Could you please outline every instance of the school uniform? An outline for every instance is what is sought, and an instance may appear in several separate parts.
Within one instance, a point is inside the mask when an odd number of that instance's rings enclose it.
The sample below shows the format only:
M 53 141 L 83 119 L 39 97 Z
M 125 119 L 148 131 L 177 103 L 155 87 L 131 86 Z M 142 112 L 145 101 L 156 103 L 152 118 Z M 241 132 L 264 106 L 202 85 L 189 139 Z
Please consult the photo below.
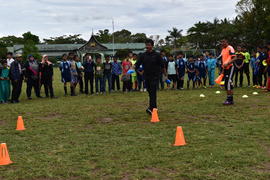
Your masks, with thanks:
M 257 60 L 255 57 L 252 57 L 250 61 L 250 65 L 252 70 L 252 78 L 253 86 L 257 86 L 258 84 L 258 70 L 259 72 Z
M 62 61 L 60 64 L 60 68 L 59 66 L 61 73 L 61 79 L 63 83 L 71 82 L 71 65 L 69 61 Z
M 244 52 L 236 52 L 237 59 L 234 63 L 235 69 L 234 75 L 235 73 L 235 85 L 237 88 L 238 80 L 238 76 L 240 73 L 240 82 L 239 86 L 242 87 L 243 83 L 243 76 L 244 68 L 243 66 L 239 68 L 236 66 L 240 66 L 243 65 L 245 57 L 243 53 Z
M 52 98 L 56 96 L 54 96 L 53 83 L 53 73 L 54 75 L 53 69 L 53 65 L 52 63 L 44 62 L 46 63 L 41 63 L 40 67 L 42 68 L 40 68 L 41 74 L 41 82 L 44 86 L 45 92 L 46 97 L 50 97 Z
M 258 84 L 262 87 L 264 86 L 265 88 L 267 81 L 267 72 L 265 71 L 267 67 L 267 65 L 266 67 L 263 63 L 264 60 L 267 60 L 267 54 L 266 54 L 262 52 L 258 52 L 257 54 L 258 68 Z M 263 79 L 264 77 L 264 81 L 263 83 Z
M 177 63 L 178 79 L 177 86 L 178 89 L 183 89 L 184 85 L 184 79 L 186 68 L 186 63 L 184 59 L 182 58 L 183 59 L 179 59 L 178 58 Z
M 171 82 L 172 80 L 174 84 L 175 83 L 177 82 L 177 75 L 176 68 L 177 70 L 177 65 L 175 61 L 168 61 L 167 64 L 167 70 L 168 78 Z
M 140 72 L 141 73 L 144 71 L 143 66 L 144 65 L 140 65 L 140 66 L 136 72 L 137 72 L 137 76 L 138 86 L 139 90 L 143 91 L 141 90 L 146 89 L 146 86 L 144 77 L 143 73 L 141 76 Z
M 23 67 L 20 62 L 19 62 L 16 60 L 12 62 L 10 66 L 10 78 L 12 86 L 12 90 L 11 101 L 13 103 L 18 103 L 21 92 L 23 80 Z
M 39 64 L 36 60 L 30 61 L 30 60 L 26 62 L 24 66 L 25 68 L 25 77 L 27 80 L 27 86 L 26 93 L 28 98 L 31 98 L 32 90 L 33 87 L 36 95 L 36 97 L 40 97 L 40 68 Z
M 94 73 L 96 65 L 93 61 L 85 61 L 83 64 L 84 69 L 84 73 L 85 89 L 85 94 L 89 94 L 89 81 L 90 83 L 90 91 L 92 95 L 94 92 Z

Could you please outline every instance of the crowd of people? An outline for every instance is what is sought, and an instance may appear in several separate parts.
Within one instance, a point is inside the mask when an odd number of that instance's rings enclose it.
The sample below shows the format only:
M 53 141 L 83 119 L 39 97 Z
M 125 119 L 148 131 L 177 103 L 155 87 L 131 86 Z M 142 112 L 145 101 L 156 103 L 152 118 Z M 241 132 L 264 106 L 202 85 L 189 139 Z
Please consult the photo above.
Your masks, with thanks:
M 68 86 L 70 87 L 70 96 L 76 96 L 76 88 L 78 84 L 78 92 L 86 94 L 99 94 L 110 93 L 116 91 L 130 92 L 131 91 L 138 91 L 145 92 L 149 83 L 145 82 L 143 64 L 136 66 L 141 56 L 130 52 L 127 57 L 121 62 L 117 56 L 106 56 L 104 63 L 101 57 L 92 58 L 90 54 L 86 54 L 82 63 L 79 56 L 72 52 L 62 56 L 59 68 L 64 89 L 65 96 L 68 96 Z M 43 85 L 46 98 L 55 98 L 53 86 L 54 64 L 50 62 L 48 56 L 43 55 L 40 62 L 33 55 L 29 55 L 26 61 L 24 61 L 21 54 L 16 54 L 13 60 L 13 53 L 7 53 L 7 59 L 0 62 L 0 103 L 18 103 L 21 92 L 23 82 L 25 81 L 27 86 L 26 93 L 28 99 L 32 100 L 32 88 L 37 98 L 43 98 L 40 93 Z M 194 88 L 211 88 L 215 85 L 216 71 L 218 68 L 219 73 L 222 73 L 221 58 L 216 56 L 210 52 L 205 52 L 201 55 L 197 56 L 192 55 L 187 57 L 181 52 L 174 55 L 161 51 L 159 54 L 163 61 L 165 70 L 160 72 L 158 89 L 174 89 L 183 90 L 185 86 L 187 89 Z M 234 87 L 243 87 L 244 73 L 246 76 L 248 86 L 270 90 L 270 42 L 266 47 L 257 47 L 257 51 L 250 54 L 244 46 L 237 46 L 235 53 L 236 59 L 233 63 Z M 187 84 L 185 85 L 185 78 Z M 122 83 L 122 90 L 120 86 Z

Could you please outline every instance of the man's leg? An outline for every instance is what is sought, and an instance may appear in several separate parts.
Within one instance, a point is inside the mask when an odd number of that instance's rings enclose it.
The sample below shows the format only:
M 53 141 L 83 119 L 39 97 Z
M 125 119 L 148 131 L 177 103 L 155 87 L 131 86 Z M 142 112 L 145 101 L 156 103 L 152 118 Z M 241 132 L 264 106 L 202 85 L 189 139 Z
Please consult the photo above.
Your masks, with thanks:
M 243 85 L 243 75 L 244 71 L 243 66 L 240 70 L 240 87 L 244 86 Z
M 90 77 L 90 86 L 91 94 L 94 94 L 94 74 L 91 74 Z
M 235 67 L 235 73 L 234 71 L 235 77 L 235 87 L 238 87 L 238 72 L 239 72 L 238 68 Z
M 39 79 L 33 81 L 34 83 L 34 88 L 36 96 L 37 97 L 41 97 L 40 92 L 39 83 Z
M 113 92 L 115 89 L 115 87 L 116 75 L 112 74 L 112 85 L 111 83 L 112 87 Z
M 27 80 L 27 84 L 26 93 L 28 98 L 31 98 L 31 93 L 33 84 L 33 80 L 29 78 Z
M 233 93 L 233 79 L 234 71 L 234 67 L 229 68 L 231 69 L 225 70 L 224 69 L 225 81 L 225 88 L 227 92 L 227 99 L 224 103 L 224 105 L 232 105 L 234 104 Z
M 85 94 L 89 94 L 89 84 L 88 84 L 90 79 L 88 74 L 86 74 L 84 75 L 85 85 Z

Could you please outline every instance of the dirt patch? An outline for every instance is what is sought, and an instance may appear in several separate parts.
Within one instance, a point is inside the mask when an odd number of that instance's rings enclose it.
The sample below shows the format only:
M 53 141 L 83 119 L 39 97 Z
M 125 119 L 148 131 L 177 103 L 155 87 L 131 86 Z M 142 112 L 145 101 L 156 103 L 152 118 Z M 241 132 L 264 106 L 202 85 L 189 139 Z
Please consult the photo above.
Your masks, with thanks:
M 49 114 L 48 114 L 42 117 L 37 118 L 43 120 L 48 120 L 61 118 L 64 116 L 62 114 L 58 113 L 51 113 Z
M 99 117 L 98 122 L 105 123 L 109 123 L 113 122 L 113 119 L 111 118 L 100 118 Z
M 255 168 L 255 171 L 261 173 L 269 173 L 270 171 L 270 162 L 266 163 L 265 162 L 262 166 Z
M 6 125 L 6 122 L 4 120 L 0 120 L 0 126 L 2 126 Z

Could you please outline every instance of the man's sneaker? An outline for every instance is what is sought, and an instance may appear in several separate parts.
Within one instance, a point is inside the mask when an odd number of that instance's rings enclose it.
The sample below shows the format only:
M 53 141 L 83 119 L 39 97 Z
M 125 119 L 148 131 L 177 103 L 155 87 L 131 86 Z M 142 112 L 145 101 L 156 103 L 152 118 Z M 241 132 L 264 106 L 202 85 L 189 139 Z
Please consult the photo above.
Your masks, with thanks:
M 152 112 L 150 108 L 149 107 L 146 111 L 147 114 L 152 115 Z
M 235 102 L 231 101 L 226 100 L 223 104 L 224 105 L 233 105 L 234 103 Z
M 28 100 L 32 100 L 32 98 L 30 97 L 28 97 Z

